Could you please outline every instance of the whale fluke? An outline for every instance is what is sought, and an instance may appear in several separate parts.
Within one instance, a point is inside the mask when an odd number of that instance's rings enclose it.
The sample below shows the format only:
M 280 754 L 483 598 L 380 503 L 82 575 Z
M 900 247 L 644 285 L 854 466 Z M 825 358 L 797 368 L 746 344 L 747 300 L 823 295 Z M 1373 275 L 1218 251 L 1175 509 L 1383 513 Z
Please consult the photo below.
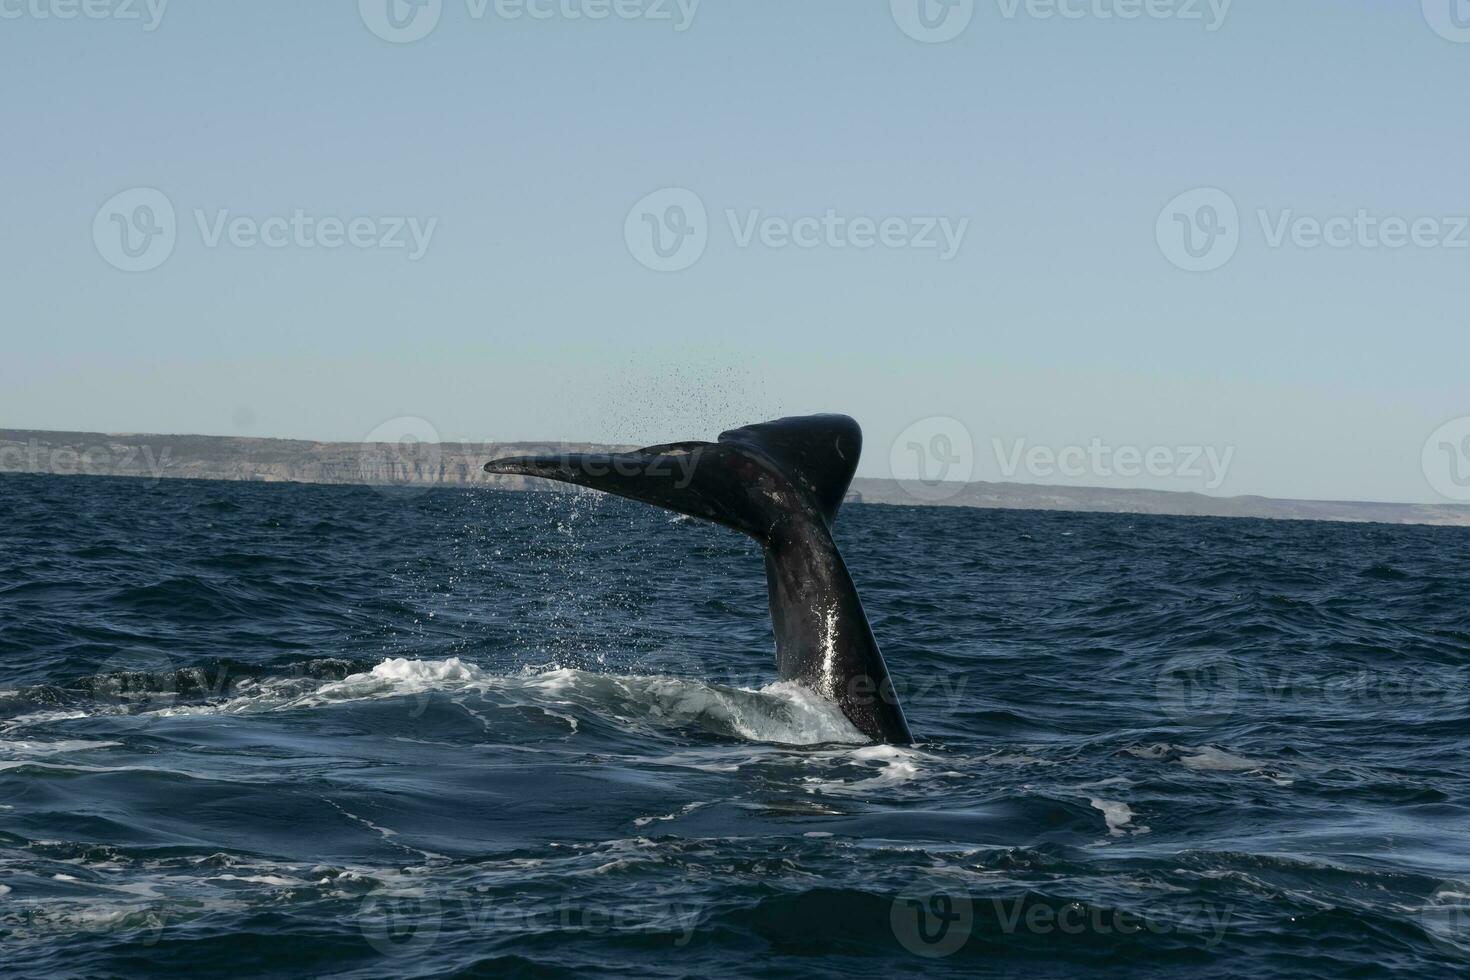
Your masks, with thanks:
M 835 702 L 857 729 L 876 741 L 903 744 L 913 741 L 882 656 L 849 573 L 833 539 L 832 529 L 861 455 L 862 437 L 857 421 L 840 414 L 779 419 L 723 432 L 716 443 L 687 442 L 655 446 L 621 454 L 573 454 L 507 458 L 485 464 L 486 473 L 536 477 L 592 488 L 733 528 L 760 541 L 764 550 L 779 679 L 802 683 Z

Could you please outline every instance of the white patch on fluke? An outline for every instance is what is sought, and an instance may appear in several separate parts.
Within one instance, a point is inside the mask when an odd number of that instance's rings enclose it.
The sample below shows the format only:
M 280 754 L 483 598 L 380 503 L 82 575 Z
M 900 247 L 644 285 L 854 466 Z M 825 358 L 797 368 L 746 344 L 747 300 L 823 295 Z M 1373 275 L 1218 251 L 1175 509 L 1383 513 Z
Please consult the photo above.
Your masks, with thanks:
M 835 695 L 837 688 L 836 672 L 837 610 L 833 607 L 827 611 L 824 624 L 822 676 L 824 693 Z

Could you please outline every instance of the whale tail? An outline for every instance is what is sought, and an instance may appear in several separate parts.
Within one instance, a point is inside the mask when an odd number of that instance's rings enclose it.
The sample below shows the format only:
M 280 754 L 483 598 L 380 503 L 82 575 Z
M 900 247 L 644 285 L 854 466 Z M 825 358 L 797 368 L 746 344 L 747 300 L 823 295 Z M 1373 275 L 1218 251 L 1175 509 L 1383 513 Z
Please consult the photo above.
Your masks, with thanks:
M 820 415 L 778 420 L 725 431 L 716 443 L 688 442 L 654 446 L 627 453 L 549 455 L 501 459 L 485 464 L 486 473 L 535 477 L 596 489 L 732 528 L 755 538 L 764 547 L 779 678 L 799 681 L 835 701 L 859 730 L 879 742 L 909 743 L 912 737 L 849 573 L 832 538 L 832 530 L 861 455 L 862 437 L 858 423 L 843 415 Z
M 718 442 L 686 442 L 653 446 L 626 453 L 542 455 L 495 460 L 485 465 L 486 473 L 537 477 L 581 486 L 629 498 L 730 527 L 765 542 L 780 519 L 795 512 L 820 518 L 830 528 L 834 523 L 861 454 L 862 435 L 857 423 L 846 416 L 824 415 L 805 418 L 784 419 L 722 432 Z

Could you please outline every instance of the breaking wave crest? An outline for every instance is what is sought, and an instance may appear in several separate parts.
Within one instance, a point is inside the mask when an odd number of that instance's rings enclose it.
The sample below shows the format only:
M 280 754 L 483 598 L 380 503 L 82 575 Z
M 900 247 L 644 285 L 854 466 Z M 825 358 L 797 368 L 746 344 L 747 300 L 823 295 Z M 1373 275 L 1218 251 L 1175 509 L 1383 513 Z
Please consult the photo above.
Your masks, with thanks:
M 717 734 L 757 741 L 801 745 L 866 741 L 835 705 L 798 684 L 782 681 L 757 690 L 712 684 L 696 679 L 671 676 L 612 675 L 567 668 L 507 675 L 491 674 L 456 657 L 441 661 L 386 660 L 368 672 L 352 675 L 296 700 L 293 705 L 467 690 L 509 695 L 513 702 L 576 709 L 621 720 L 677 728 L 696 727 Z
M 700 729 L 713 734 L 759 742 L 794 745 L 867 742 L 835 705 L 795 682 L 778 682 L 756 690 L 674 676 L 610 675 L 565 667 L 499 675 L 456 657 L 440 660 L 387 659 L 368 670 L 334 679 L 307 672 L 244 679 L 219 698 L 184 701 L 166 684 L 163 691 L 141 690 L 136 676 L 132 681 L 134 698 L 130 701 L 113 693 L 90 706 L 69 705 L 68 718 L 89 714 L 141 714 L 161 717 L 296 711 L 349 703 L 404 697 L 482 695 L 501 708 L 534 707 L 566 719 L 575 732 L 577 714 L 645 727 L 673 729 Z M 56 712 L 43 712 L 10 719 L 9 728 L 55 719 Z

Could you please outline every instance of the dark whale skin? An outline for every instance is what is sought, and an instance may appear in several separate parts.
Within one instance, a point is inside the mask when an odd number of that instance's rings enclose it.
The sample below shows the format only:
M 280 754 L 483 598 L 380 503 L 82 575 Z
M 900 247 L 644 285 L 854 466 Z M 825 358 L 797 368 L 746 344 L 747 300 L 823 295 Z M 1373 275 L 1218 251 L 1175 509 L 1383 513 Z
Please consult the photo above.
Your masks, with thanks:
M 777 420 L 723 432 L 716 443 L 692 442 L 655 446 L 623 454 L 572 454 L 508 458 L 487 463 L 486 473 L 536 477 L 593 488 L 734 528 L 760 541 L 764 550 L 779 679 L 798 682 L 836 703 L 854 726 L 874 742 L 908 745 L 913 740 L 884 661 L 853 582 L 831 533 L 862 452 L 862 434 L 857 422 L 847 416 L 826 414 Z

